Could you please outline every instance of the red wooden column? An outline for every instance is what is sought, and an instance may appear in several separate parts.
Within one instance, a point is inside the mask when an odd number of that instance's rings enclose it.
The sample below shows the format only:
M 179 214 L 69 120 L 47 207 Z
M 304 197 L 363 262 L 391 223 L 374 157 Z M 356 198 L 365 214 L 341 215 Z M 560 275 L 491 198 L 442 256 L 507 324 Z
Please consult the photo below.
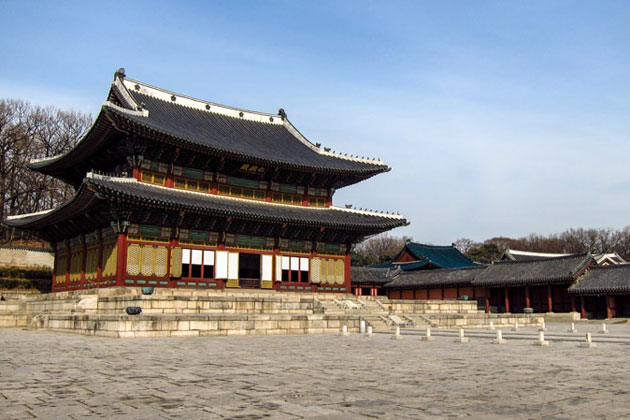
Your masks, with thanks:
M 102 287 L 101 283 L 102 279 L 103 252 L 104 246 L 103 242 L 102 233 L 103 232 L 99 232 L 98 237 L 98 256 L 97 273 L 96 282 L 98 286 L 96 287 Z
M 613 312 L 614 296 L 605 295 L 606 303 L 606 309 L 607 317 L 608 319 L 613 318 L 614 315 Z
M 277 267 L 277 256 L 280 255 L 280 250 L 276 243 L 275 242 L 272 252 L 273 263 L 272 265 L 273 269 L 273 273 L 272 278 L 274 279 L 273 284 L 273 289 L 277 291 L 281 290 L 280 289 L 281 281 L 283 279 L 276 279 Z M 313 252 L 311 252 L 311 259 L 313 256 Z M 311 272 L 309 269 L 309 276 L 311 276 Z M 311 267 L 310 260 L 309 262 L 309 267 Z
M 526 285 L 525 288 L 525 305 L 527 308 L 531 308 L 530 295 L 529 285 Z
M 509 301 L 509 297 L 508 288 L 507 286 L 504 287 L 505 299 L 505 313 L 510 313 Z
M 575 296 L 572 293 L 570 296 L 571 306 L 571 310 L 572 312 L 576 312 Z
M 553 304 L 551 290 L 551 286 L 549 283 L 547 286 L 548 308 L 548 312 L 552 313 L 553 311 Z
M 585 299 L 583 295 L 581 296 L 580 296 L 581 314 L 581 318 L 586 320 L 585 300 Z
M 64 283 L 64 287 L 67 291 L 69 288 L 70 277 L 71 265 L 72 249 L 69 242 L 66 243 L 67 247 L 67 255 L 66 276 L 66 282 Z
M 82 255 L 80 283 L 80 289 L 85 289 L 86 275 L 87 250 L 87 242 L 85 238 L 83 238 L 81 242 L 82 244 Z
M 117 244 L 117 255 L 116 278 L 116 286 L 124 286 L 124 277 L 126 273 L 126 267 L 127 247 L 126 234 L 121 232 L 122 233 L 118 233 Z
M 490 313 L 490 288 L 486 288 L 485 293 L 485 313 Z

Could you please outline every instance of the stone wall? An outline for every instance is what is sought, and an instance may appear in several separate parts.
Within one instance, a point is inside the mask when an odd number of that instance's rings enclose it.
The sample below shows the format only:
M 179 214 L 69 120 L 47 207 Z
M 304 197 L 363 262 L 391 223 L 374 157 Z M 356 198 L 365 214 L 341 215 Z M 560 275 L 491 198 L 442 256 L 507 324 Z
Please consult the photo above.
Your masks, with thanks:
M 467 313 L 471 314 L 478 313 L 477 302 L 473 300 L 457 300 L 388 300 L 383 302 L 388 309 L 390 313 L 401 314 L 450 314 L 448 313 L 457 314 Z
M 53 269 L 54 263 L 54 255 L 51 251 L 39 250 L 35 248 L 21 247 L 0 247 L 0 266 L 31 267 L 44 267 Z

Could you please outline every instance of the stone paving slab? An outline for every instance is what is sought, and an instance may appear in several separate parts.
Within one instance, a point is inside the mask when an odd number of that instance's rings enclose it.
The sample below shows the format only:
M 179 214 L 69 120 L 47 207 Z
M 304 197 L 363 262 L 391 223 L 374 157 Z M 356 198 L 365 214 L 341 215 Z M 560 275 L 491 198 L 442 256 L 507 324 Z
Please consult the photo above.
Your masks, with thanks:
M 492 345 L 487 338 L 473 338 L 466 344 L 454 343 L 452 337 L 438 337 L 432 342 L 422 342 L 418 336 L 404 335 L 400 341 L 381 334 L 372 337 L 327 335 L 203 337 L 187 338 L 155 338 L 124 340 L 49 332 L 0 329 L 0 419 L 327 419 L 436 419 L 464 417 L 476 419 L 564 419 L 587 418 L 630 419 L 630 377 L 627 373 L 629 344 L 600 343 L 593 349 L 580 348 L 575 342 L 554 342 L 547 348 L 536 347 L 529 341 L 515 340 L 507 346 Z M 609 324 L 611 335 L 630 337 L 630 324 Z M 568 330 L 568 324 L 555 324 L 547 326 L 557 332 Z M 579 329 L 596 331 L 598 325 L 579 325 Z

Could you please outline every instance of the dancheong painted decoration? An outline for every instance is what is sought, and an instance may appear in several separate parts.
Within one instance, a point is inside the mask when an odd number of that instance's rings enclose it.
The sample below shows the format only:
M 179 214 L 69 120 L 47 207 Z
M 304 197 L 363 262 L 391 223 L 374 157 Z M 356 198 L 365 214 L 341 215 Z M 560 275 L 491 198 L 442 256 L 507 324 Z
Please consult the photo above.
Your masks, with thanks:
M 4 222 L 9 226 L 33 231 L 53 245 L 55 252 L 53 291 L 62 291 L 115 286 L 139 286 L 201 288 L 264 288 L 282 291 L 316 291 L 342 293 L 350 291 L 350 247 L 366 237 L 407 224 L 403 216 L 332 206 L 334 191 L 390 170 L 382 161 L 337 154 L 307 140 L 290 122 L 282 108 L 277 115 L 248 111 L 187 97 L 127 78 L 123 68 L 116 73 L 106 101 L 89 132 L 68 153 L 30 163 L 31 169 L 60 179 L 76 188 L 74 197 L 57 208 L 38 213 L 10 217 Z

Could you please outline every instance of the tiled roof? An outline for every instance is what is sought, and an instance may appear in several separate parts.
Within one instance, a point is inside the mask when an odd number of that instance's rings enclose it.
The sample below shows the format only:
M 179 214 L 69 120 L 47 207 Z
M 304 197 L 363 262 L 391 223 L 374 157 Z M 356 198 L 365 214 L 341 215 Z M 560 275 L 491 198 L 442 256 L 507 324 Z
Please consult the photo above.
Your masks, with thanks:
M 590 253 L 562 257 L 523 261 L 497 262 L 486 267 L 473 281 L 473 285 L 486 286 L 519 285 L 571 282 L 590 264 L 594 262 Z
M 591 268 L 583 275 L 568 289 L 570 293 L 589 295 L 590 294 L 626 294 L 630 293 L 630 264 L 619 264 L 621 265 L 597 266 Z
M 426 259 L 433 265 L 440 268 L 458 268 L 475 266 L 475 263 L 469 258 L 463 254 L 454 246 L 442 246 L 430 245 L 410 242 L 405 245 L 405 249 L 407 250 L 419 260 L 423 260 Z M 405 250 L 403 249 L 401 253 Z
M 295 206 L 192 192 L 142 183 L 132 178 L 124 178 L 89 174 L 74 199 L 57 209 L 41 214 L 25 215 L 8 219 L 5 223 L 11 226 L 26 228 L 32 225 L 40 225 L 48 220 L 57 219 L 67 210 L 75 211 L 85 208 L 97 196 L 101 198 L 110 198 L 115 197 L 123 201 L 143 205 L 149 205 L 172 209 L 179 209 L 197 213 L 220 217 L 232 217 L 256 221 L 275 223 L 286 223 L 295 225 L 363 230 L 376 233 L 407 224 L 406 220 L 401 216 L 334 207 L 322 208 Z
M 473 280 L 486 268 L 482 266 L 477 267 L 473 267 L 449 269 L 420 270 L 418 271 L 402 271 L 397 274 L 392 281 L 385 286 L 388 288 L 402 288 L 413 287 L 413 288 L 424 287 L 459 286 L 471 285 Z
M 384 284 L 391 281 L 390 274 L 394 271 L 387 268 L 379 268 L 357 267 L 352 266 L 351 269 L 351 278 L 352 284 L 369 284 L 373 285 Z
M 277 166 L 309 172 L 350 175 L 362 179 L 390 170 L 381 160 L 355 157 L 333 152 L 310 142 L 290 123 L 283 110 L 281 114 L 271 114 L 242 110 L 188 97 L 127 78 L 121 73 L 117 73 L 108 98 L 99 115 L 92 130 L 70 151 L 62 155 L 30 163 L 30 167 L 45 173 L 64 167 L 68 161 L 75 161 L 87 153 L 93 154 L 98 141 L 90 137 L 91 132 L 104 132 L 103 122 L 114 121 L 117 127 L 133 131 L 135 127 L 146 133 L 169 139 L 174 143 L 190 145 L 224 157 L 271 166 Z

